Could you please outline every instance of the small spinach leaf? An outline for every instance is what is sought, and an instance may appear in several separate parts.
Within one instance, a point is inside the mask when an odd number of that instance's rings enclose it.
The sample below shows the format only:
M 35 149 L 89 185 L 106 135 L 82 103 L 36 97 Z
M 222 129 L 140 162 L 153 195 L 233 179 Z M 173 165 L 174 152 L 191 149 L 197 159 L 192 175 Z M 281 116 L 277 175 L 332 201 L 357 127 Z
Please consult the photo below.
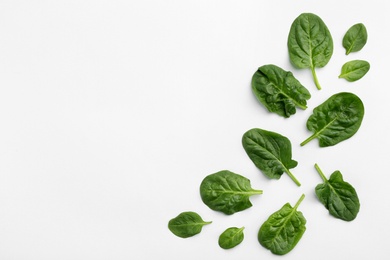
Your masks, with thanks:
M 349 29 L 344 36 L 342 42 L 343 47 L 346 49 L 346 55 L 347 55 L 352 52 L 356 52 L 361 50 L 365 45 L 368 37 L 366 28 L 363 23 L 359 23 L 354 25 L 350 28 Z
M 212 223 L 211 221 L 207 222 L 203 221 L 201 217 L 197 214 L 197 213 L 189 211 L 191 212 L 185 212 L 181 213 L 176 217 L 170 220 L 168 224 L 168 227 L 171 232 L 177 236 L 182 238 L 186 238 L 191 237 L 201 232 L 203 226 Z
M 334 145 L 351 137 L 358 131 L 364 116 L 364 107 L 362 102 L 359 97 L 352 93 L 342 92 L 334 95 L 313 110 L 313 114 L 309 118 L 307 122 L 307 128 L 314 133 L 314 134 L 301 143 L 301 147 L 317 137 L 318 138 L 320 147 L 325 147 Z
M 311 96 L 308 90 L 294 77 L 292 73 L 274 65 L 265 65 L 260 67 L 259 67 L 252 77 L 252 90 L 256 97 L 270 112 L 274 112 L 281 116 L 287 118 L 296 113 L 296 107 L 303 109 L 307 109 L 306 102 Z
M 206 176 L 200 186 L 200 194 L 203 202 L 210 208 L 217 211 L 220 211 L 226 214 L 230 215 L 248 208 L 252 206 L 249 197 L 253 195 L 263 194 L 263 190 L 255 190 L 251 188 L 250 180 L 238 174 L 225 170 Z
M 316 169 L 320 175 L 324 182 L 324 183 L 317 185 L 315 189 L 316 196 L 329 212 L 334 217 L 347 221 L 351 221 L 355 219 L 358 213 L 360 208 L 360 204 L 358 196 L 353 186 L 343 180 L 343 177 L 340 171 L 336 171 L 330 176 L 329 180 L 327 179 L 317 164 L 314 165 Z
M 292 250 L 296 245 L 299 241 L 303 235 L 306 229 L 306 220 L 301 212 L 297 210 L 298 206 L 304 198 L 306 196 L 303 194 L 293 208 L 288 202 L 279 210 L 274 213 L 264 222 L 260 228 L 258 235 L 258 240 L 260 244 L 264 247 L 268 249 L 273 253 L 278 255 L 282 255 L 286 254 Z
M 243 135 L 242 142 L 244 148 L 249 157 L 258 168 L 268 177 L 274 179 L 279 179 L 284 172 L 299 186 L 301 186 L 299 182 L 290 171 L 289 169 L 296 167 L 298 163 L 294 160 L 292 160 L 292 154 L 291 143 L 289 139 L 277 133 L 256 128 L 255 128 L 248 131 Z
M 315 70 L 315 68 L 320 68 L 325 66 L 329 61 L 333 53 L 333 39 L 327 27 L 321 18 L 314 14 L 310 13 L 303 13 L 295 19 L 291 26 L 288 38 L 288 46 L 289 56 L 292 64 L 299 68 L 310 68 L 314 79 L 315 84 L 318 89 L 321 89 Z
M 231 227 L 231 228 L 226 229 L 219 237 L 218 243 L 221 248 L 226 249 L 230 249 L 238 245 L 243 241 L 244 237 L 244 232 L 243 234 L 244 227 L 240 228 L 235 227 Z
M 370 64 L 366 61 L 362 60 L 353 60 L 346 63 L 342 66 L 341 73 L 338 78 L 343 78 L 350 82 L 352 82 L 356 81 L 360 79 L 368 72 L 370 68 Z

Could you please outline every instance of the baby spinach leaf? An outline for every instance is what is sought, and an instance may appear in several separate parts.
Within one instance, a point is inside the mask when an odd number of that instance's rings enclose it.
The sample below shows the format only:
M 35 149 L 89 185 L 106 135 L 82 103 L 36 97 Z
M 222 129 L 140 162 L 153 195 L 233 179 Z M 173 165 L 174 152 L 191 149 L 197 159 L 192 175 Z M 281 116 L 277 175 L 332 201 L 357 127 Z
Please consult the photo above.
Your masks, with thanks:
M 364 117 L 364 107 L 362 102 L 359 97 L 352 93 L 342 92 L 334 95 L 313 110 L 313 114 L 309 118 L 307 122 L 307 128 L 314 133 L 314 134 L 301 143 L 301 147 L 316 138 L 319 138 L 319 146 L 322 147 L 332 146 L 353 136 L 358 130 Z
M 343 180 L 343 177 L 340 171 L 333 172 L 329 179 L 327 179 L 317 164 L 315 164 L 315 167 L 318 172 L 323 180 L 324 183 L 317 185 L 315 189 L 316 194 L 321 203 L 322 203 L 332 216 L 347 221 L 351 221 L 355 219 L 358 213 L 360 208 L 360 204 L 358 196 L 353 186 Z
M 351 52 L 356 52 L 361 50 L 365 45 L 368 37 L 366 28 L 363 23 L 359 23 L 354 25 L 350 28 L 349 29 L 344 36 L 342 42 L 343 47 L 346 49 L 346 55 L 347 55 Z
M 288 38 L 288 46 L 289 56 L 292 64 L 299 68 L 310 68 L 314 79 L 315 84 L 318 89 L 321 89 L 316 73 L 315 68 L 320 68 L 325 66 L 329 61 L 333 53 L 333 39 L 327 27 L 321 18 L 314 14 L 310 13 L 303 13 L 295 19 L 291 26 Z
M 248 131 L 243 135 L 242 142 L 244 148 L 249 157 L 258 168 L 267 176 L 272 179 L 279 179 L 284 172 L 300 187 L 300 183 L 290 171 L 289 169 L 296 167 L 298 163 L 292 159 L 291 143 L 289 139 L 277 133 L 256 128 L 255 128 Z
M 217 211 L 220 211 L 226 214 L 230 215 L 248 208 L 252 206 L 249 197 L 253 195 L 263 194 L 263 190 L 255 190 L 251 188 L 250 180 L 238 174 L 225 170 L 206 176 L 200 186 L 200 194 L 203 202 L 210 208 Z
M 186 238 L 191 237 L 201 232 L 203 226 L 212 223 L 210 220 L 210 222 L 206 222 L 202 220 L 202 219 L 197 213 L 193 212 L 184 212 L 182 213 L 181 213 L 176 217 L 170 220 L 168 224 L 168 227 L 171 232 L 177 236 L 182 238 Z
M 279 210 L 274 213 L 264 222 L 260 228 L 258 235 L 258 240 L 262 246 L 269 250 L 273 253 L 278 255 L 282 255 L 286 254 L 292 250 L 296 245 L 299 241 L 303 235 L 306 229 L 306 220 L 301 212 L 297 210 L 298 206 L 304 198 L 306 196 L 303 194 L 293 208 L 288 202 Z
M 255 72 L 252 78 L 252 90 L 256 97 L 270 112 L 274 112 L 279 115 L 287 118 L 296 113 L 296 107 L 303 109 L 307 109 L 306 100 L 310 99 L 311 96 L 308 90 L 295 78 L 291 72 L 286 71 L 275 65 L 264 65 Z
M 368 72 L 370 68 L 370 64 L 366 61 L 362 60 L 354 60 L 346 63 L 342 66 L 341 73 L 338 78 L 345 78 L 346 80 L 351 82 L 356 81 L 360 79 Z
M 240 228 L 235 227 L 231 227 L 231 228 L 226 229 L 219 237 L 218 243 L 221 248 L 226 249 L 230 249 L 238 245 L 243 241 L 244 237 L 244 232 L 243 234 L 244 227 Z

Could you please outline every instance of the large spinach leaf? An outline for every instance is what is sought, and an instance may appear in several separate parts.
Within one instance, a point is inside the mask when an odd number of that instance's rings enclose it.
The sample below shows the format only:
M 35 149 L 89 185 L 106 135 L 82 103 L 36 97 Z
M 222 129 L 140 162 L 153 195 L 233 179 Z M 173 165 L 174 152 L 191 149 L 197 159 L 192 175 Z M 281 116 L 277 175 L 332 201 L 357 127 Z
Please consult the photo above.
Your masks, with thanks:
M 244 148 L 249 157 L 258 168 L 268 177 L 274 179 L 279 179 L 284 172 L 288 174 L 299 187 L 300 183 L 290 171 L 289 169 L 296 167 L 298 163 L 294 160 L 292 160 L 292 154 L 291 143 L 288 138 L 277 133 L 256 128 L 255 128 L 248 131 L 243 135 L 242 142 Z
M 364 116 L 364 107 L 362 102 L 359 97 L 352 93 L 342 92 L 334 95 L 313 110 L 313 114 L 309 118 L 307 122 L 307 128 L 315 133 L 301 143 L 301 147 L 317 137 L 318 138 L 320 147 L 325 147 L 334 145 L 351 137 L 358 131 Z
M 315 187 L 315 192 L 318 198 L 332 216 L 347 221 L 351 221 L 355 219 L 358 213 L 360 208 L 360 204 L 358 196 L 353 186 L 347 182 L 344 181 L 341 172 L 337 171 L 333 172 L 328 180 L 321 170 L 317 164 L 315 164 L 315 167 L 318 172 L 323 180 L 324 183 L 320 184 Z
M 182 238 L 186 238 L 191 237 L 201 232 L 203 226 L 212 223 L 211 221 L 209 222 L 205 222 L 197 213 L 189 211 L 190 212 L 185 212 L 181 213 L 176 217 L 170 220 L 168 224 L 168 227 L 171 232 L 177 236 Z
M 243 241 L 244 237 L 244 232 L 243 234 L 244 227 L 240 228 L 235 227 L 231 227 L 231 228 L 226 229 L 219 237 L 218 243 L 221 248 L 226 249 L 230 249 L 238 245 Z
M 308 90 L 294 77 L 292 73 L 274 65 L 265 65 L 260 67 L 259 67 L 252 77 L 252 90 L 256 97 L 270 112 L 274 112 L 279 115 L 287 118 L 296 113 L 296 107 L 303 109 L 307 109 L 306 102 L 311 96 Z
M 343 78 L 347 80 L 348 81 L 352 82 L 356 81 L 360 79 L 368 72 L 370 68 L 370 64 L 366 61 L 362 60 L 353 60 L 346 63 L 342 66 L 341 73 L 338 78 Z
M 367 41 L 368 36 L 366 28 L 363 23 L 359 23 L 354 25 L 350 28 L 349 29 L 344 36 L 342 42 L 343 47 L 346 49 L 346 55 L 347 55 L 351 52 L 356 52 L 361 50 L 365 45 Z
M 302 195 L 294 207 L 287 203 L 279 210 L 274 213 L 264 222 L 260 228 L 258 235 L 258 240 L 262 246 L 268 249 L 273 253 L 279 255 L 283 255 L 291 251 L 296 245 L 299 241 L 303 235 L 306 229 L 306 220 L 301 212 L 296 210 L 306 195 Z
M 200 186 L 200 194 L 203 202 L 211 209 L 222 212 L 229 215 L 233 214 L 236 212 L 244 210 L 252 206 L 249 197 L 253 195 L 263 194 L 263 190 L 255 190 L 251 188 L 250 180 L 238 174 L 225 170 L 223 170 L 205 177 Z
M 321 89 L 316 73 L 315 68 L 320 68 L 325 66 L 329 61 L 333 53 L 333 39 L 327 27 L 321 18 L 314 14 L 310 13 L 303 13 L 296 18 L 292 24 L 290 30 L 288 37 L 288 49 L 291 62 L 298 68 L 310 68 L 314 79 L 315 84 L 318 89 Z

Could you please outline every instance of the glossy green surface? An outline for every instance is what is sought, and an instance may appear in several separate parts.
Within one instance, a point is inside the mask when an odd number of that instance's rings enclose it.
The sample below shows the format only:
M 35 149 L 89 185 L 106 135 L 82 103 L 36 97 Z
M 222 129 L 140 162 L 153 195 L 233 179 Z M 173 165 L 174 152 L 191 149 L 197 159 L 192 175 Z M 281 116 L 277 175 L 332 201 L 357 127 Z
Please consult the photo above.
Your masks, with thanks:
M 238 245 L 243 241 L 244 237 L 244 232 L 243 234 L 244 228 L 245 227 L 239 228 L 235 227 L 231 227 L 231 228 L 226 229 L 219 237 L 218 243 L 221 248 L 226 249 L 230 249 Z
M 256 190 L 251 188 L 250 180 L 238 174 L 225 170 L 206 176 L 200 186 L 200 194 L 203 202 L 211 209 L 230 215 L 248 208 L 252 206 L 250 199 L 249 201 L 250 196 L 262 194 L 263 190 Z
M 307 129 L 315 133 L 301 143 L 301 147 L 314 139 L 318 138 L 320 147 L 332 146 L 353 136 L 358 130 L 364 117 L 364 107 L 362 102 L 359 97 L 352 93 L 342 92 L 332 96 L 323 103 L 314 109 L 312 114 L 307 121 Z
M 322 172 L 318 165 L 316 163 L 315 167 L 323 180 L 323 183 L 316 186 L 315 191 L 316 195 L 321 203 L 322 203 L 332 216 L 347 221 L 351 221 L 355 219 L 360 209 L 360 204 L 358 196 L 353 186 L 347 182 L 344 181 L 341 172 L 337 171 L 333 172 L 328 180 Z
M 352 52 L 356 52 L 361 50 L 365 45 L 367 41 L 368 36 L 366 28 L 363 23 L 359 23 L 354 25 L 350 28 L 348 30 L 344 36 L 342 42 L 342 44 L 346 51 L 346 55 L 347 55 Z
M 193 212 L 184 212 L 182 213 L 181 213 L 176 217 L 170 220 L 168 224 L 168 227 L 171 232 L 177 236 L 183 238 L 188 238 L 200 233 L 204 225 L 206 225 L 212 223 L 211 221 L 209 222 L 205 222 L 197 213 Z
M 296 107 L 303 109 L 307 108 L 307 101 L 311 96 L 308 90 L 294 77 L 292 73 L 274 65 L 266 65 L 259 67 L 252 77 L 252 90 L 256 97 L 268 110 L 286 118 L 287 118 L 296 113 Z
M 258 240 L 261 245 L 273 253 L 278 255 L 282 255 L 286 254 L 292 250 L 297 244 L 303 235 L 306 229 L 306 220 L 301 211 L 297 211 L 298 206 L 302 201 L 306 195 L 302 195 L 299 200 L 293 208 L 288 202 L 279 210 L 274 213 L 264 222 L 260 228 L 258 235 Z
M 267 176 L 272 179 L 279 179 L 284 172 L 288 174 L 299 187 L 300 183 L 290 171 L 289 169 L 296 167 L 298 163 L 294 160 L 292 160 L 292 152 L 291 143 L 289 139 L 277 133 L 257 128 L 255 128 L 248 131 L 243 135 L 242 142 L 244 148 L 247 154 L 254 164 Z
M 320 17 L 311 13 L 303 13 L 296 18 L 292 24 L 290 30 L 288 37 L 288 49 L 290 60 L 297 68 L 310 68 L 317 88 L 321 89 L 316 73 L 315 68 L 320 68 L 325 66 L 329 61 L 333 53 L 333 39 L 326 25 Z
M 368 72 L 370 68 L 370 64 L 366 61 L 362 60 L 353 60 L 346 63 L 342 66 L 341 73 L 338 78 L 343 78 L 347 80 L 348 81 L 352 82 L 356 81 L 360 79 Z

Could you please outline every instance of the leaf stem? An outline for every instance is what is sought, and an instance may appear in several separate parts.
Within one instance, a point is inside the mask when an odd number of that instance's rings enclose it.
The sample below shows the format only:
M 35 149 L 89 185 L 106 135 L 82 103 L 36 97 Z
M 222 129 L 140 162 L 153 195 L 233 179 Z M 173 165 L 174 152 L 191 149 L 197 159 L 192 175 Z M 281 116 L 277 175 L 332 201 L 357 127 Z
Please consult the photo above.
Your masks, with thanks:
M 263 190 L 254 190 L 254 189 L 251 191 L 252 195 L 258 195 L 263 194 Z
M 294 209 L 296 210 L 305 197 L 305 194 L 302 194 L 297 203 L 295 204 Z
M 319 167 L 317 163 L 313 166 L 315 166 L 315 168 L 321 177 L 324 182 L 327 182 L 328 181 L 326 177 L 323 173 L 321 169 Z
M 300 146 L 303 146 L 309 142 L 317 137 L 317 133 L 315 133 L 301 143 Z
M 318 80 L 315 70 L 314 65 L 313 67 L 312 65 L 311 70 L 313 76 L 314 82 L 318 90 L 321 90 L 321 87 Z
M 301 186 L 301 184 L 296 178 L 289 170 L 290 169 L 285 168 L 287 175 L 299 186 Z
M 302 105 L 295 102 L 294 103 L 295 105 L 304 110 L 308 108 L 307 107 L 306 105 Z

